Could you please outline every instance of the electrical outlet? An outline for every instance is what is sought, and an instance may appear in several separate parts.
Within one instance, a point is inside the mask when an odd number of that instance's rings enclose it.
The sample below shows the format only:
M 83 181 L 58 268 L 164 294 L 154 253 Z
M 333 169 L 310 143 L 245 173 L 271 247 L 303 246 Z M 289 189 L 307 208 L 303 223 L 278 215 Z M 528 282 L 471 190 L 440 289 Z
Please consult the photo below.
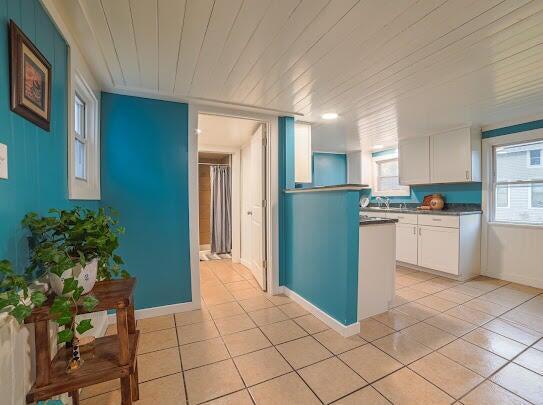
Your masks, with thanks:
M 3 144 L 0 144 L 0 179 L 8 179 L 8 160 L 7 149 L 7 145 Z

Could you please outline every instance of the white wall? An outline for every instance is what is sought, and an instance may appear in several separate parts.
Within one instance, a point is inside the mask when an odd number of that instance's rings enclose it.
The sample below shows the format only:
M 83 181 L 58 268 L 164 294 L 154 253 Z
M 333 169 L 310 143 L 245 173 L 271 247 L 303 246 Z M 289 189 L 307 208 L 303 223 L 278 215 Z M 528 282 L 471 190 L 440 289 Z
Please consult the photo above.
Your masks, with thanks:
M 529 140 L 543 139 L 543 128 L 514 134 L 484 139 L 483 144 L 483 189 L 482 202 L 483 216 L 482 239 L 482 273 L 485 275 L 536 287 L 543 288 L 543 225 L 529 225 L 496 223 L 492 222 L 489 211 L 491 207 L 492 151 L 493 146 Z
M 347 182 L 351 184 L 362 184 L 362 151 L 355 151 L 347 153 Z

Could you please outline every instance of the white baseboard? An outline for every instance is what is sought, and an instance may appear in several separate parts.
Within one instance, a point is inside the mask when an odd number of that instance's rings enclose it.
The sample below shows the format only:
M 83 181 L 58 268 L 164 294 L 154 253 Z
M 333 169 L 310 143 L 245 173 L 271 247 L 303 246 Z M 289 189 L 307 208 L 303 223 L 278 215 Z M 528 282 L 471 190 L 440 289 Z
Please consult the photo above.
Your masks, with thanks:
M 250 263 L 246 260 L 242 258 L 240 258 L 240 263 L 246 267 L 250 269 Z
M 156 307 L 141 309 L 135 311 L 135 316 L 136 320 L 159 316 L 167 315 L 199 309 L 202 305 L 200 303 L 189 302 L 185 303 L 181 303 Z M 108 314 L 108 324 L 112 324 L 116 322 L 116 314 Z
M 486 270 L 482 271 L 482 275 L 507 281 L 525 285 L 537 288 L 543 288 L 543 278 L 533 278 L 529 277 L 521 276 L 517 274 L 502 272 L 494 272 Z
M 344 325 L 336 320 L 302 297 L 293 291 L 284 286 L 281 285 L 282 293 L 290 298 L 312 314 L 331 328 L 343 336 L 346 337 L 352 336 L 360 332 L 360 323 L 358 322 L 348 325 Z

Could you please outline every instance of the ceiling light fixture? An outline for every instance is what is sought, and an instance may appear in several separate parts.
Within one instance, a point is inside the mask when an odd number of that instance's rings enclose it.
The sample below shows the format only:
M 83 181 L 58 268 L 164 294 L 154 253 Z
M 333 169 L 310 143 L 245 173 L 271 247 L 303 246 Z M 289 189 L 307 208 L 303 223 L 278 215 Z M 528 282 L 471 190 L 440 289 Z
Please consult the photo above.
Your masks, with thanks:
M 338 114 L 334 112 L 328 112 L 330 113 L 325 113 L 321 115 L 321 118 L 325 120 L 334 120 L 338 118 Z
M 383 149 L 384 147 L 384 145 L 382 145 L 378 144 L 380 145 L 376 145 L 372 148 L 375 150 L 379 149 Z
M 203 131 L 202 130 L 197 128 L 196 131 L 197 134 L 199 134 Z

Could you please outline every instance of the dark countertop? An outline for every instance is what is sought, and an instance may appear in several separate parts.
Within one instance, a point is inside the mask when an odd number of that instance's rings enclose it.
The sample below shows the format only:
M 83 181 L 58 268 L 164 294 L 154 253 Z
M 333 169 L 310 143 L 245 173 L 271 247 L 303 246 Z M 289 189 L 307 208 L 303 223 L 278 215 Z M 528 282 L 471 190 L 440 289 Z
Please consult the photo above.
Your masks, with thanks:
M 359 225 L 362 226 L 381 224 L 395 223 L 399 221 L 397 219 L 385 218 L 377 218 L 365 216 L 361 215 L 360 218 Z
M 348 190 L 359 191 L 368 188 L 370 186 L 363 184 L 342 184 L 338 185 L 321 186 L 301 188 L 287 189 L 283 190 L 287 193 L 315 192 L 330 191 L 350 191 Z
M 363 212 L 382 212 L 383 214 L 387 212 L 396 213 L 402 213 L 422 215 L 443 215 L 456 216 L 477 214 L 481 214 L 483 210 L 475 208 L 462 206 L 452 206 L 445 208 L 442 210 L 418 210 L 415 208 L 410 207 L 404 208 L 394 207 L 390 207 L 390 209 L 371 207 L 361 208 L 360 211 Z

